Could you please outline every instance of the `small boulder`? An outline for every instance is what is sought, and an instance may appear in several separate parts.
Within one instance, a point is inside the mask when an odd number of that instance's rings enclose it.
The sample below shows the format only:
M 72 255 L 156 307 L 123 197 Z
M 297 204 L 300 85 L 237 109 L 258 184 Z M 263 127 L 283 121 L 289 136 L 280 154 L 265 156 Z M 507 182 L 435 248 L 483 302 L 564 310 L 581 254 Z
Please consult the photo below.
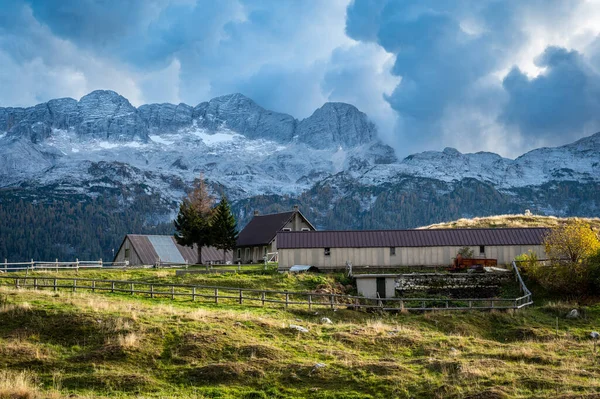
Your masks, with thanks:
M 320 319 L 321 324 L 333 324 L 332 320 L 326 317 L 324 317 Z
M 566 318 L 569 319 L 576 319 L 580 317 L 580 314 L 578 310 L 577 309 L 573 309 L 567 314 Z
M 289 328 L 297 331 L 303 333 L 308 333 L 309 331 L 309 330 L 301 326 L 291 324 L 290 323 Z
M 590 337 L 593 339 L 597 339 L 596 340 L 600 338 L 600 333 L 596 332 L 597 331 L 593 331 L 590 333 Z
M 320 370 L 321 369 L 325 368 L 327 366 L 323 363 L 316 363 L 313 367 L 311 371 L 309 372 L 309 376 L 312 376 L 312 374 Z

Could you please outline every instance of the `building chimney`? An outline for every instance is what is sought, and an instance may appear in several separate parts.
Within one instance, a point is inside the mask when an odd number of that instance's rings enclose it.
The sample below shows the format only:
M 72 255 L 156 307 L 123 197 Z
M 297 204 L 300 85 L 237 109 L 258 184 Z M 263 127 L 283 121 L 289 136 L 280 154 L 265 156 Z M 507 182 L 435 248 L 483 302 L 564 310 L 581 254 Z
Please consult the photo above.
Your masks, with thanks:
M 294 211 L 299 211 L 299 206 L 298 205 L 294 205 L 293 208 Z
M 254 216 L 258 216 L 259 215 L 259 211 L 258 210 L 254 210 Z

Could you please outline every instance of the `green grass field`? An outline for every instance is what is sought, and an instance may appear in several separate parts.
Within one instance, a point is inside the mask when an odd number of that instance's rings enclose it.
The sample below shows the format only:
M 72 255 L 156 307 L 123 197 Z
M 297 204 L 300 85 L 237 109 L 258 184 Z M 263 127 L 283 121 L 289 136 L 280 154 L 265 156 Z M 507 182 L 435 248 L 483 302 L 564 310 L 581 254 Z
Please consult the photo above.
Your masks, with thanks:
M 594 354 L 589 332 L 600 329 L 600 305 L 583 307 L 581 318 L 571 320 L 564 317 L 576 304 L 549 302 L 518 312 L 395 314 L 366 313 L 347 310 L 308 310 L 250 307 L 205 301 L 157 299 L 123 294 L 98 294 L 25 290 L 0 287 L 0 398 L 290 398 L 585 398 L 600 397 L 600 357 Z M 318 287 L 337 286 L 342 275 L 291 275 L 267 272 L 174 277 L 174 270 L 104 271 L 79 271 L 78 277 L 167 281 L 214 285 L 217 280 L 220 285 L 297 290 L 312 290 Z M 291 329 L 290 324 L 308 328 L 307 334 Z M 334 324 L 320 324 L 321 317 L 329 317 Z

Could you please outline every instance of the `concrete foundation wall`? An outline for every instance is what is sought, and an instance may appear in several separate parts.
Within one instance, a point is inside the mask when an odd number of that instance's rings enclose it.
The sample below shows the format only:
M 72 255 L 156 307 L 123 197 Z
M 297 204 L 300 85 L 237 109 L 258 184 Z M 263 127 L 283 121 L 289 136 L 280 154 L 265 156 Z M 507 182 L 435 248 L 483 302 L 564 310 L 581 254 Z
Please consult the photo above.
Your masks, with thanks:
M 371 278 L 356 278 L 357 290 L 359 294 L 365 296 L 363 297 L 376 298 L 377 296 L 377 276 Z M 396 276 L 386 276 L 382 277 L 378 276 L 381 278 L 385 278 L 385 294 L 380 297 L 388 298 L 395 297 L 396 293 Z
M 296 264 L 310 265 L 323 269 L 336 269 L 345 268 L 346 262 L 350 262 L 355 266 L 395 266 L 450 265 L 461 247 L 395 247 L 395 255 L 391 255 L 389 247 L 372 247 L 368 248 L 330 248 L 330 255 L 325 255 L 324 248 L 309 248 L 279 249 L 279 268 L 285 270 Z M 517 256 L 531 250 L 537 253 L 539 258 L 546 258 L 543 245 L 534 246 L 520 245 L 512 246 L 485 246 L 484 253 L 480 254 L 480 246 L 469 247 L 473 250 L 474 257 L 497 259 L 498 264 L 509 264 Z

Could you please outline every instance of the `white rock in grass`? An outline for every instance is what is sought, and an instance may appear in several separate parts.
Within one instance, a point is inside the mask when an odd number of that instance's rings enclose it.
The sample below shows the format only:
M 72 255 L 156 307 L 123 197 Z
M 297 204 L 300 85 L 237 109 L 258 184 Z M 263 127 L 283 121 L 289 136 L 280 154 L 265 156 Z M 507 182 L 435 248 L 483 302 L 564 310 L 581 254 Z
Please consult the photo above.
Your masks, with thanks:
M 298 331 L 298 332 L 307 333 L 309 332 L 309 330 L 301 326 L 290 324 L 289 327 L 291 329 Z
M 599 333 L 595 331 L 594 331 L 590 333 L 590 337 L 593 339 L 597 339 L 596 340 L 600 338 L 600 333 Z
M 575 319 L 580 317 L 579 311 L 577 309 L 573 309 L 567 314 L 566 318 L 571 319 Z
M 324 317 L 320 319 L 321 324 L 333 324 L 332 320 L 326 317 Z

